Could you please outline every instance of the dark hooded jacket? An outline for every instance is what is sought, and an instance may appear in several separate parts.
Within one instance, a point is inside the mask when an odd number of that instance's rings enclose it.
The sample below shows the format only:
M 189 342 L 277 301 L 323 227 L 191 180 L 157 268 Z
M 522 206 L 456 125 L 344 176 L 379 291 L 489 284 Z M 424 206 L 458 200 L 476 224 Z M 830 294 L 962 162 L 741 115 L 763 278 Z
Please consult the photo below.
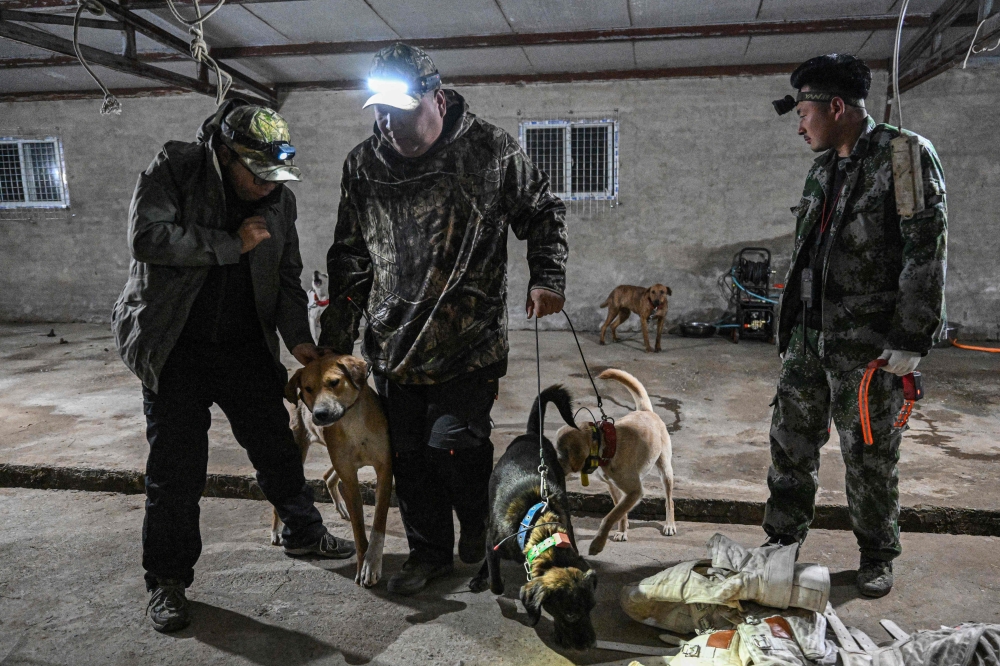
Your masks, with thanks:
M 240 263 L 242 243 L 238 233 L 226 231 L 226 202 L 222 178 L 214 159 L 213 141 L 223 117 L 239 101 L 229 101 L 203 123 L 193 143 L 175 141 L 167 142 L 146 171 L 140 174 L 130 207 L 128 241 L 132 259 L 126 284 L 112 311 L 112 325 L 119 355 L 147 388 L 157 392 L 159 375 L 184 328 L 193 305 L 212 267 Z M 302 266 L 298 245 L 295 198 L 288 188 L 281 184 L 250 214 L 264 216 L 270 236 L 248 253 L 255 305 L 263 336 L 275 362 L 276 371 L 283 376 L 285 371 L 279 360 L 278 331 L 289 351 L 300 343 L 312 342 L 307 315 L 307 298 L 300 281 Z
M 510 227 L 518 239 L 526 240 L 531 289 L 542 288 L 563 295 L 568 251 L 564 204 L 551 193 L 547 176 L 534 166 L 513 136 L 469 113 L 465 100 L 453 90 L 445 90 L 448 106 L 442 135 L 427 153 L 414 159 L 399 155 L 375 125 L 374 135 L 356 147 L 345 160 L 335 237 L 327 258 L 331 300 L 323 316 L 320 343 L 349 354 L 358 335 L 362 307 L 369 315 L 362 352 L 375 371 L 400 384 L 437 384 L 489 366 L 497 376 L 504 374 L 507 354 L 507 232 Z

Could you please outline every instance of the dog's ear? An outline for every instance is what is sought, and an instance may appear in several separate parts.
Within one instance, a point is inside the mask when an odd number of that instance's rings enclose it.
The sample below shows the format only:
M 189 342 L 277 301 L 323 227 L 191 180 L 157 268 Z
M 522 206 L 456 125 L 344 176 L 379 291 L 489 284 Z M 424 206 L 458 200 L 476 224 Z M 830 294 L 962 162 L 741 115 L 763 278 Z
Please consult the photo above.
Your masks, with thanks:
M 284 391 L 285 399 L 293 405 L 297 404 L 299 397 L 300 382 L 303 369 L 299 368 L 292 376 L 287 383 Z
M 592 592 L 596 591 L 598 581 L 596 571 L 591 569 L 587 571 L 584 575 L 583 580 L 585 584 L 589 585 Z
M 344 371 L 346 376 L 358 390 L 366 383 L 367 376 L 367 363 L 362 359 L 351 356 L 340 359 L 337 363 Z
M 541 617 L 542 604 L 546 595 L 546 590 L 541 580 L 535 579 L 522 586 L 520 590 L 520 598 L 528 615 L 530 622 L 529 626 L 534 627 L 539 621 Z
M 666 287 L 666 292 L 668 296 L 672 296 L 672 291 L 670 287 Z

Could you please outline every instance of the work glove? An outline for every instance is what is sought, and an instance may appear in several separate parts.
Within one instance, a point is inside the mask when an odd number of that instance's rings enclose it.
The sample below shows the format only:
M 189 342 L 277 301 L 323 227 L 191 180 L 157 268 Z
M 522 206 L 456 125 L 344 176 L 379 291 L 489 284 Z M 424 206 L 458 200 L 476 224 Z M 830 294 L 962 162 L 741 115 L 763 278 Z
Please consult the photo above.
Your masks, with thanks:
M 916 369 L 918 364 L 922 357 L 920 353 L 903 350 L 886 350 L 879 358 L 887 360 L 887 364 L 880 369 L 901 377 L 911 373 Z

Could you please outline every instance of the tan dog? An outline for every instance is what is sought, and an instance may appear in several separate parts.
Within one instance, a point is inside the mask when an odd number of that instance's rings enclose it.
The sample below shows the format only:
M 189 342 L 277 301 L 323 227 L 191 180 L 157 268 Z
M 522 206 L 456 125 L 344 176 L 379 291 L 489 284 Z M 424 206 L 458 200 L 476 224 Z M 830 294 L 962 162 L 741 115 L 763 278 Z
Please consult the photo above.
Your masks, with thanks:
M 365 587 L 375 586 L 381 576 L 383 545 L 392 484 L 391 457 L 387 421 L 379 398 L 367 383 L 366 361 L 353 356 L 329 354 L 296 371 L 286 386 L 285 397 L 295 407 L 292 417 L 292 429 L 304 461 L 310 444 L 326 446 L 333 468 L 323 476 L 341 515 L 351 521 L 357 552 L 357 572 L 355 581 Z M 358 468 L 374 466 L 377 478 L 375 512 L 370 541 L 366 538 L 362 498 L 357 475 Z M 272 543 L 278 545 L 281 523 L 275 512 L 272 527 Z M 338 478 L 342 482 L 346 504 L 338 489 Z
M 608 309 L 608 314 L 600 332 L 600 344 L 605 344 L 605 332 L 610 325 L 613 342 L 617 342 L 616 329 L 628 319 L 633 312 L 639 315 L 646 352 L 653 352 L 649 337 L 648 320 L 654 317 L 657 321 L 655 352 L 661 352 L 661 336 L 668 305 L 668 296 L 672 295 L 672 289 L 659 283 L 648 288 L 626 285 L 617 286 L 599 307 Z
M 624 385 L 635 401 L 636 410 L 616 421 L 617 447 L 615 455 L 605 467 L 598 467 L 596 475 L 606 482 L 615 505 L 602 521 L 596 535 L 589 548 L 589 555 L 596 555 L 604 549 L 611 529 L 617 524 L 619 532 L 610 535 L 613 541 L 627 541 L 628 512 L 638 504 L 644 494 L 642 477 L 655 466 L 665 490 L 666 504 L 666 521 L 660 531 L 668 537 L 676 534 L 673 498 L 672 444 L 666 426 L 660 417 L 654 412 L 646 390 L 638 380 L 627 372 L 610 368 L 599 375 L 600 379 L 616 381 Z M 566 474 L 579 473 L 584 467 L 591 448 L 591 433 L 587 430 L 564 426 L 558 431 L 556 448 L 561 466 Z

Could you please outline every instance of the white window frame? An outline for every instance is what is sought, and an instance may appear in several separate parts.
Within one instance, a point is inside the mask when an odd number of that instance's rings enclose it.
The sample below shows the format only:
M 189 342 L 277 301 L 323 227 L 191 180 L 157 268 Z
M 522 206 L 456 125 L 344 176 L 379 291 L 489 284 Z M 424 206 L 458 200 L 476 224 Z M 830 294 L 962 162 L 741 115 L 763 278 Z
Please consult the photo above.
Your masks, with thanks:
M 519 125 L 519 141 L 523 150 L 527 151 L 526 130 L 548 128 L 564 128 L 564 181 L 566 192 L 552 192 L 565 201 L 579 201 L 590 200 L 613 201 L 618 199 L 619 181 L 619 129 L 617 119 L 603 119 L 577 120 L 555 120 L 521 121 Z M 572 148 L 572 128 L 598 127 L 608 127 L 608 148 L 607 152 L 608 186 L 603 192 L 573 193 L 572 170 L 574 159 Z
M 61 140 L 57 137 L 48 136 L 36 138 L 20 138 L 0 137 L 0 144 L 9 145 L 14 144 L 18 145 L 18 154 L 21 172 L 21 183 L 24 197 L 24 201 L 0 201 L 0 210 L 7 209 L 33 208 L 52 209 L 64 209 L 70 207 L 64 156 Z M 32 201 L 29 198 L 28 172 L 23 145 L 27 143 L 48 143 L 53 145 L 59 171 L 59 183 L 61 190 L 61 201 Z

